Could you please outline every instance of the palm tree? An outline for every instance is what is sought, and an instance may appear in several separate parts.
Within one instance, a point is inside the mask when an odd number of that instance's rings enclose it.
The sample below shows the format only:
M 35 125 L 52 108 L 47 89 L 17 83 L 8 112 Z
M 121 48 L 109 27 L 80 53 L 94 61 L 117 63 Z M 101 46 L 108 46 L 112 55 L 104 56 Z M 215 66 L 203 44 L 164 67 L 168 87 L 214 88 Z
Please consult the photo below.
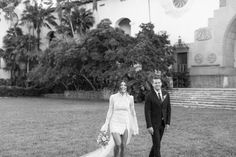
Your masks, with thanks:
M 93 15 L 93 13 L 89 10 L 84 9 L 86 8 L 80 8 L 80 10 L 77 6 L 72 13 L 72 23 L 75 31 L 80 35 L 84 35 L 87 31 L 88 30 L 92 27 L 95 21 Z
M 89 10 L 84 9 L 86 8 L 79 8 L 80 6 L 81 5 L 85 3 L 79 2 L 81 3 L 75 3 L 68 0 L 67 1 L 57 0 L 57 7 L 56 11 L 57 11 L 60 22 L 60 26 L 58 26 L 57 31 L 61 34 L 66 32 L 67 34 L 68 35 L 74 38 L 76 38 L 76 34 L 78 34 L 80 37 L 84 35 L 93 25 L 95 21 L 93 15 L 93 13 Z
M 34 46 L 32 42 L 36 40 L 34 36 L 28 35 L 23 35 L 22 30 L 18 27 L 14 28 L 10 28 L 7 32 L 3 39 L 3 46 L 5 50 L 6 51 L 3 51 L 1 55 L 4 59 L 6 63 L 6 67 L 5 69 L 10 71 L 11 73 L 11 79 L 14 86 L 16 82 L 16 80 L 20 77 L 18 76 L 26 77 L 26 73 L 30 72 L 29 71 L 29 66 L 30 62 L 31 64 L 35 62 L 35 56 L 32 50 L 35 49 L 35 44 Z M 23 81 L 24 83 L 24 80 L 20 80 Z
M 2 9 L 2 10 L 5 14 L 4 13 L 4 17 L 6 20 L 11 22 L 11 28 L 12 26 L 15 30 L 16 33 L 16 29 L 16 28 L 18 24 L 19 20 L 18 16 L 15 12 L 15 8 L 18 6 L 21 1 L 22 0 L 2 0 L 0 3 L 0 9 Z M 14 34 L 16 35 L 18 34 Z
M 69 33 L 68 31 L 67 33 L 74 37 L 75 32 L 74 29 L 72 22 L 71 12 L 73 7 L 73 3 L 69 0 L 66 0 L 66 1 L 62 3 L 60 7 L 62 7 L 60 11 L 61 11 L 60 20 L 62 28 L 66 30 L 68 29 Z
M 14 12 L 15 14 L 14 10 L 21 2 L 21 0 L 1 0 L 0 3 L 0 9 L 2 9 L 2 11 L 6 14 L 4 15 L 6 19 L 10 19 L 8 18 L 11 17 L 11 16 L 10 14 Z
M 46 27 L 50 29 L 51 29 L 51 26 L 57 26 L 57 23 L 55 22 L 56 18 L 51 14 L 55 11 L 54 10 L 52 7 L 52 5 L 50 5 L 46 8 L 43 8 L 43 5 L 38 3 L 37 0 L 33 0 L 34 4 L 35 5 L 31 5 L 29 0 L 27 0 L 25 3 L 26 7 L 22 14 L 22 19 L 21 17 L 22 24 L 32 23 L 34 30 L 36 30 L 37 36 L 37 47 L 39 51 L 40 49 L 40 35 L 42 27 Z
M 17 65 L 16 58 L 17 50 L 16 50 L 18 43 L 18 37 L 22 35 L 23 35 L 22 30 L 18 27 L 14 28 L 10 28 L 7 32 L 3 39 L 3 49 L 4 47 L 5 51 L 3 51 L 2 57 L 3 57 L 6 63 L 6 65 L 5 70 L 9 70 L 11 73 L 11 81 L 12 83 L 15 82 L 16 76 L 17 71 L 19 71 L 19 69 Z

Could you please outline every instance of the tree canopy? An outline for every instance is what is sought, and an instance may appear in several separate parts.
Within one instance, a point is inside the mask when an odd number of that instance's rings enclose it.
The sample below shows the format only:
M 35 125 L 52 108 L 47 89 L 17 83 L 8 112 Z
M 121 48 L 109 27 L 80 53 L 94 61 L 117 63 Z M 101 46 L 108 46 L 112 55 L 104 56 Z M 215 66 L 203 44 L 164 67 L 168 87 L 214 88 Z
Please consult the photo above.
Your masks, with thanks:
M 87 89 L 99 90 L 105 88 L 115 89 L 119 80 L 122 79 L 126 79 L 130 88 L 130 92 L 138 99 L 143 99 L 144 94 L 149 87 L 148 82 L 149 75 L 157 71 L 161 71 L 164 79 L 171 75 L 170 67 L 174 62 L 172 47 L 170 45 L 166 32 L 155 33 L 153 24 L 149 23 L 140 25 L 141 30 L 136 37 L 132 37 L 124 33 L 124 31 L 118 28 L 111 27 L 111 23 L 108 19 L 104 19 L 96 28 L 88 32 L 82 42 L 78 43 L 71 41 L 57 40 L 47 49 L 41 59 L 40 64 L 31 73 L 31 78 L 34 83 L 42 84 L 46 85 L 50 84 L 52 86 L 56 84 L 61 84 L 67 89 Z

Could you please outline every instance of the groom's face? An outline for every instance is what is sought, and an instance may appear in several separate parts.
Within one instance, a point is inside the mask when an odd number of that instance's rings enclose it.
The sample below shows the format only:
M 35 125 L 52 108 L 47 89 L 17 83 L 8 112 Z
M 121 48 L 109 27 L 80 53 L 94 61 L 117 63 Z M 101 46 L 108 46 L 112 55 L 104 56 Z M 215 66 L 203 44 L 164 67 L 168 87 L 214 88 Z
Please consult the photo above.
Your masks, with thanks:
M 152 85 L 155 90 L 157 91 L 161 89 L 162 83 L 161 79 L 153 79 Z

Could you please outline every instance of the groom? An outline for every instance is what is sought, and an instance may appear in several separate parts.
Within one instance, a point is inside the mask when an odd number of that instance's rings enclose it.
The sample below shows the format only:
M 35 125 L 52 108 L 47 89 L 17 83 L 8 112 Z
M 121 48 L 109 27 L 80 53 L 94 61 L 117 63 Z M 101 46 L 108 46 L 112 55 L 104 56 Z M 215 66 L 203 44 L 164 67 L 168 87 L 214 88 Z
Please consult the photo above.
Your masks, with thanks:
M 161 89 L 162 83 L 162 81 L 160 77 L 154 76 L 151 81 L 153 89 L 146 95 L 145 102 L 145 114 L 147 129 L 150 134 L 151 134 L 152 138 L 153 145 L 150 152 L 149 157 L 161 157 L 160 149 L 162 136 L 163 136 L 164 130 L 165 128 L 168 129 L 170 124 L 171 114 L 171 107 L 169 94 L 168 92 Z

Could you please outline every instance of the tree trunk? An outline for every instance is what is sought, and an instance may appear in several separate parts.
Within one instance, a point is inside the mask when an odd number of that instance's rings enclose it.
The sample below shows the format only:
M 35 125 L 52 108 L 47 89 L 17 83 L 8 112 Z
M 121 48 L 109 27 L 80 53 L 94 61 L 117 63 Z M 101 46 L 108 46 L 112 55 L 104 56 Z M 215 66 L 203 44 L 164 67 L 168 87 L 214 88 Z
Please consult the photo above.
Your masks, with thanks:
M 18 36 L 16 31 L 16 27 L 18 23 L 19 19 L 17 14 L 13 12 L 11 16 L 12 16 L 12 22 L 14 17 L 16 18 L 16 22 L 15 20 L 14 23 L 15 21 L 14 26 L 15 35 Z
M 70 15 L 69 16 L 69 20 L 72 33 L 73 37 L 74 38 L 75 38 L 75 34 L 73 26 Z
M 38 52 L 40 49 L 40 32 L 41 32 L 40 28 L 37 28 L 37 44 Z
M 29 68 L 30 61 L 28 56 L 27 61 L 27 69 L 26 70 L 28 75 L 30 69 Z
M 68 87 L 63 81 L 61 82 L 63 86 L 64 86 L 67 91 L 68 89 Z
M 93 89 L 95 92 L 96 90 L 96 89 L 92 83 L 85 75 L 81 74 L 80 74 L 90 85 Z

